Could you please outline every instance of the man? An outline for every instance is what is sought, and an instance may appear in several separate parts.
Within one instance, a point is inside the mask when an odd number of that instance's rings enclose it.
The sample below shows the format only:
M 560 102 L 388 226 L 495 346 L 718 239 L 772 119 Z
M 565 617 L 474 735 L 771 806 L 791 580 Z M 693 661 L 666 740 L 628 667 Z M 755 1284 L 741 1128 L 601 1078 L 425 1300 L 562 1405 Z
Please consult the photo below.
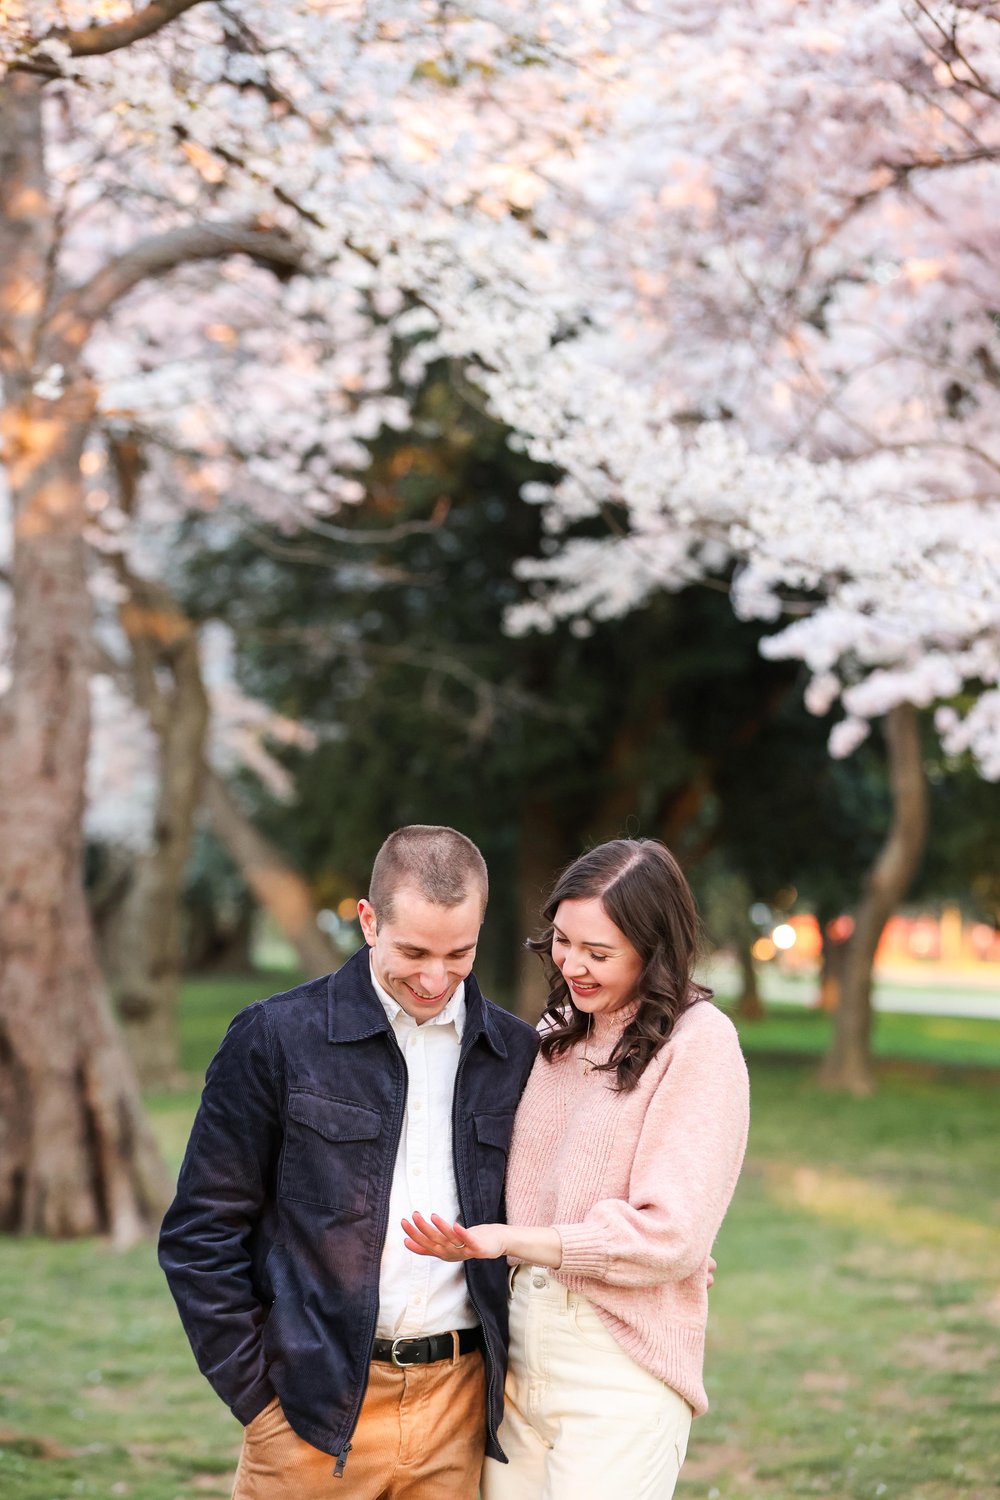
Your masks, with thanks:
M 486 865 L 474 844 L 451 828 L 415 825 L 393 833 L 375 858 L 368 899 L 358 903 L 365 944 L 338 972 L 252 1005 L 236 1016 L 210 1067 L 172 1207 L 163 1224 L 159 1255 L 200 1368 L 246 1429 L 232 1500 L 404 1500 L 474 1500 L 484 1450 L 497 1457 L 506 1359 L 506 1267 L 499 1260 L 447 1264 L 409 1254 L 399 1221 L 417 1206 L 472 1223 L 498 1219 L 513 1115 L 538 1047 L 534 1030 L 484 999 L 471 972 L 487 897 Z

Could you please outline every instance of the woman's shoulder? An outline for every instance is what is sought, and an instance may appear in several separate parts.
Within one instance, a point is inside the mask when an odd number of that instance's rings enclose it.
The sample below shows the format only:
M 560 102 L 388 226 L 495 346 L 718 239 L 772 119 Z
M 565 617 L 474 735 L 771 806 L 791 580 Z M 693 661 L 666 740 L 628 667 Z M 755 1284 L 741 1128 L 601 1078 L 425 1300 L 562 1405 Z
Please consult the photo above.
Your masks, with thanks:
M 711 997 L 698 995 L 681 1014 L 675 1023 L 668 1042 L 680 1047 L 696 1046 L 704 1042 L 741 1052 L 737 1029 L 731 1019 Z

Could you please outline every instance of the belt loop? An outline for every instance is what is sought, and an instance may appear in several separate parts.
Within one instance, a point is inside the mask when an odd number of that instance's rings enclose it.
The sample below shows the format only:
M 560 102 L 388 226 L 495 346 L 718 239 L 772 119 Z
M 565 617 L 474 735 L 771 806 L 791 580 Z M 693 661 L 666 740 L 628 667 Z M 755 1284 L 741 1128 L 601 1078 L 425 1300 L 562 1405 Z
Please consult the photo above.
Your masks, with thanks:
M 451 1335 L 453 1345 L 452 1366 L 458 1365 L 460 1354 L 460 1345 L 459 1334 L 457 1330 L 452 1330 Z

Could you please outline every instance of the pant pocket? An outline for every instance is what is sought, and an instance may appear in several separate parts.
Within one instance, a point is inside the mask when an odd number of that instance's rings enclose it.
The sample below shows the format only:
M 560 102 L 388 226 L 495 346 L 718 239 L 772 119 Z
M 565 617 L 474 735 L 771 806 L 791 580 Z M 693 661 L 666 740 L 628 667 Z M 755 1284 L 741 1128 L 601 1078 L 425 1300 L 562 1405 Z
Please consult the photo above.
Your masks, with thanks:
M 607 1351 L 610 1345 L 613 1350 L 619 1349 L 613 1336 L 591 1303 L 577 1294 L 571 1298 L 569 1309 L 570 1317 L 575 1334 L 587 1345 L 598 1350 Z
M 252 1420 L 244 1430 L 244 1438 L 250 1445 L 265 1441 L 287 1427 L 287 1422 L 279 1399 L 276 1395 Z

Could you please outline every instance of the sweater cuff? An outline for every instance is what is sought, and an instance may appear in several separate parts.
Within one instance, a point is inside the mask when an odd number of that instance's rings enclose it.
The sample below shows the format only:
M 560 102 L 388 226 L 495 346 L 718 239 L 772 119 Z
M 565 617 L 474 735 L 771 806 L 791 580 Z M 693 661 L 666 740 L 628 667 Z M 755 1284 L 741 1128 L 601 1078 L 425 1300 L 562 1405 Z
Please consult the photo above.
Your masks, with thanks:
M 606 1276 L 609 1258 L 607 1240 L 607 1230 L 585 1224 L 554 1226 L 562 1242 L 562 1261 L 557 1269 L 590 1278 L 602 1279 Z

